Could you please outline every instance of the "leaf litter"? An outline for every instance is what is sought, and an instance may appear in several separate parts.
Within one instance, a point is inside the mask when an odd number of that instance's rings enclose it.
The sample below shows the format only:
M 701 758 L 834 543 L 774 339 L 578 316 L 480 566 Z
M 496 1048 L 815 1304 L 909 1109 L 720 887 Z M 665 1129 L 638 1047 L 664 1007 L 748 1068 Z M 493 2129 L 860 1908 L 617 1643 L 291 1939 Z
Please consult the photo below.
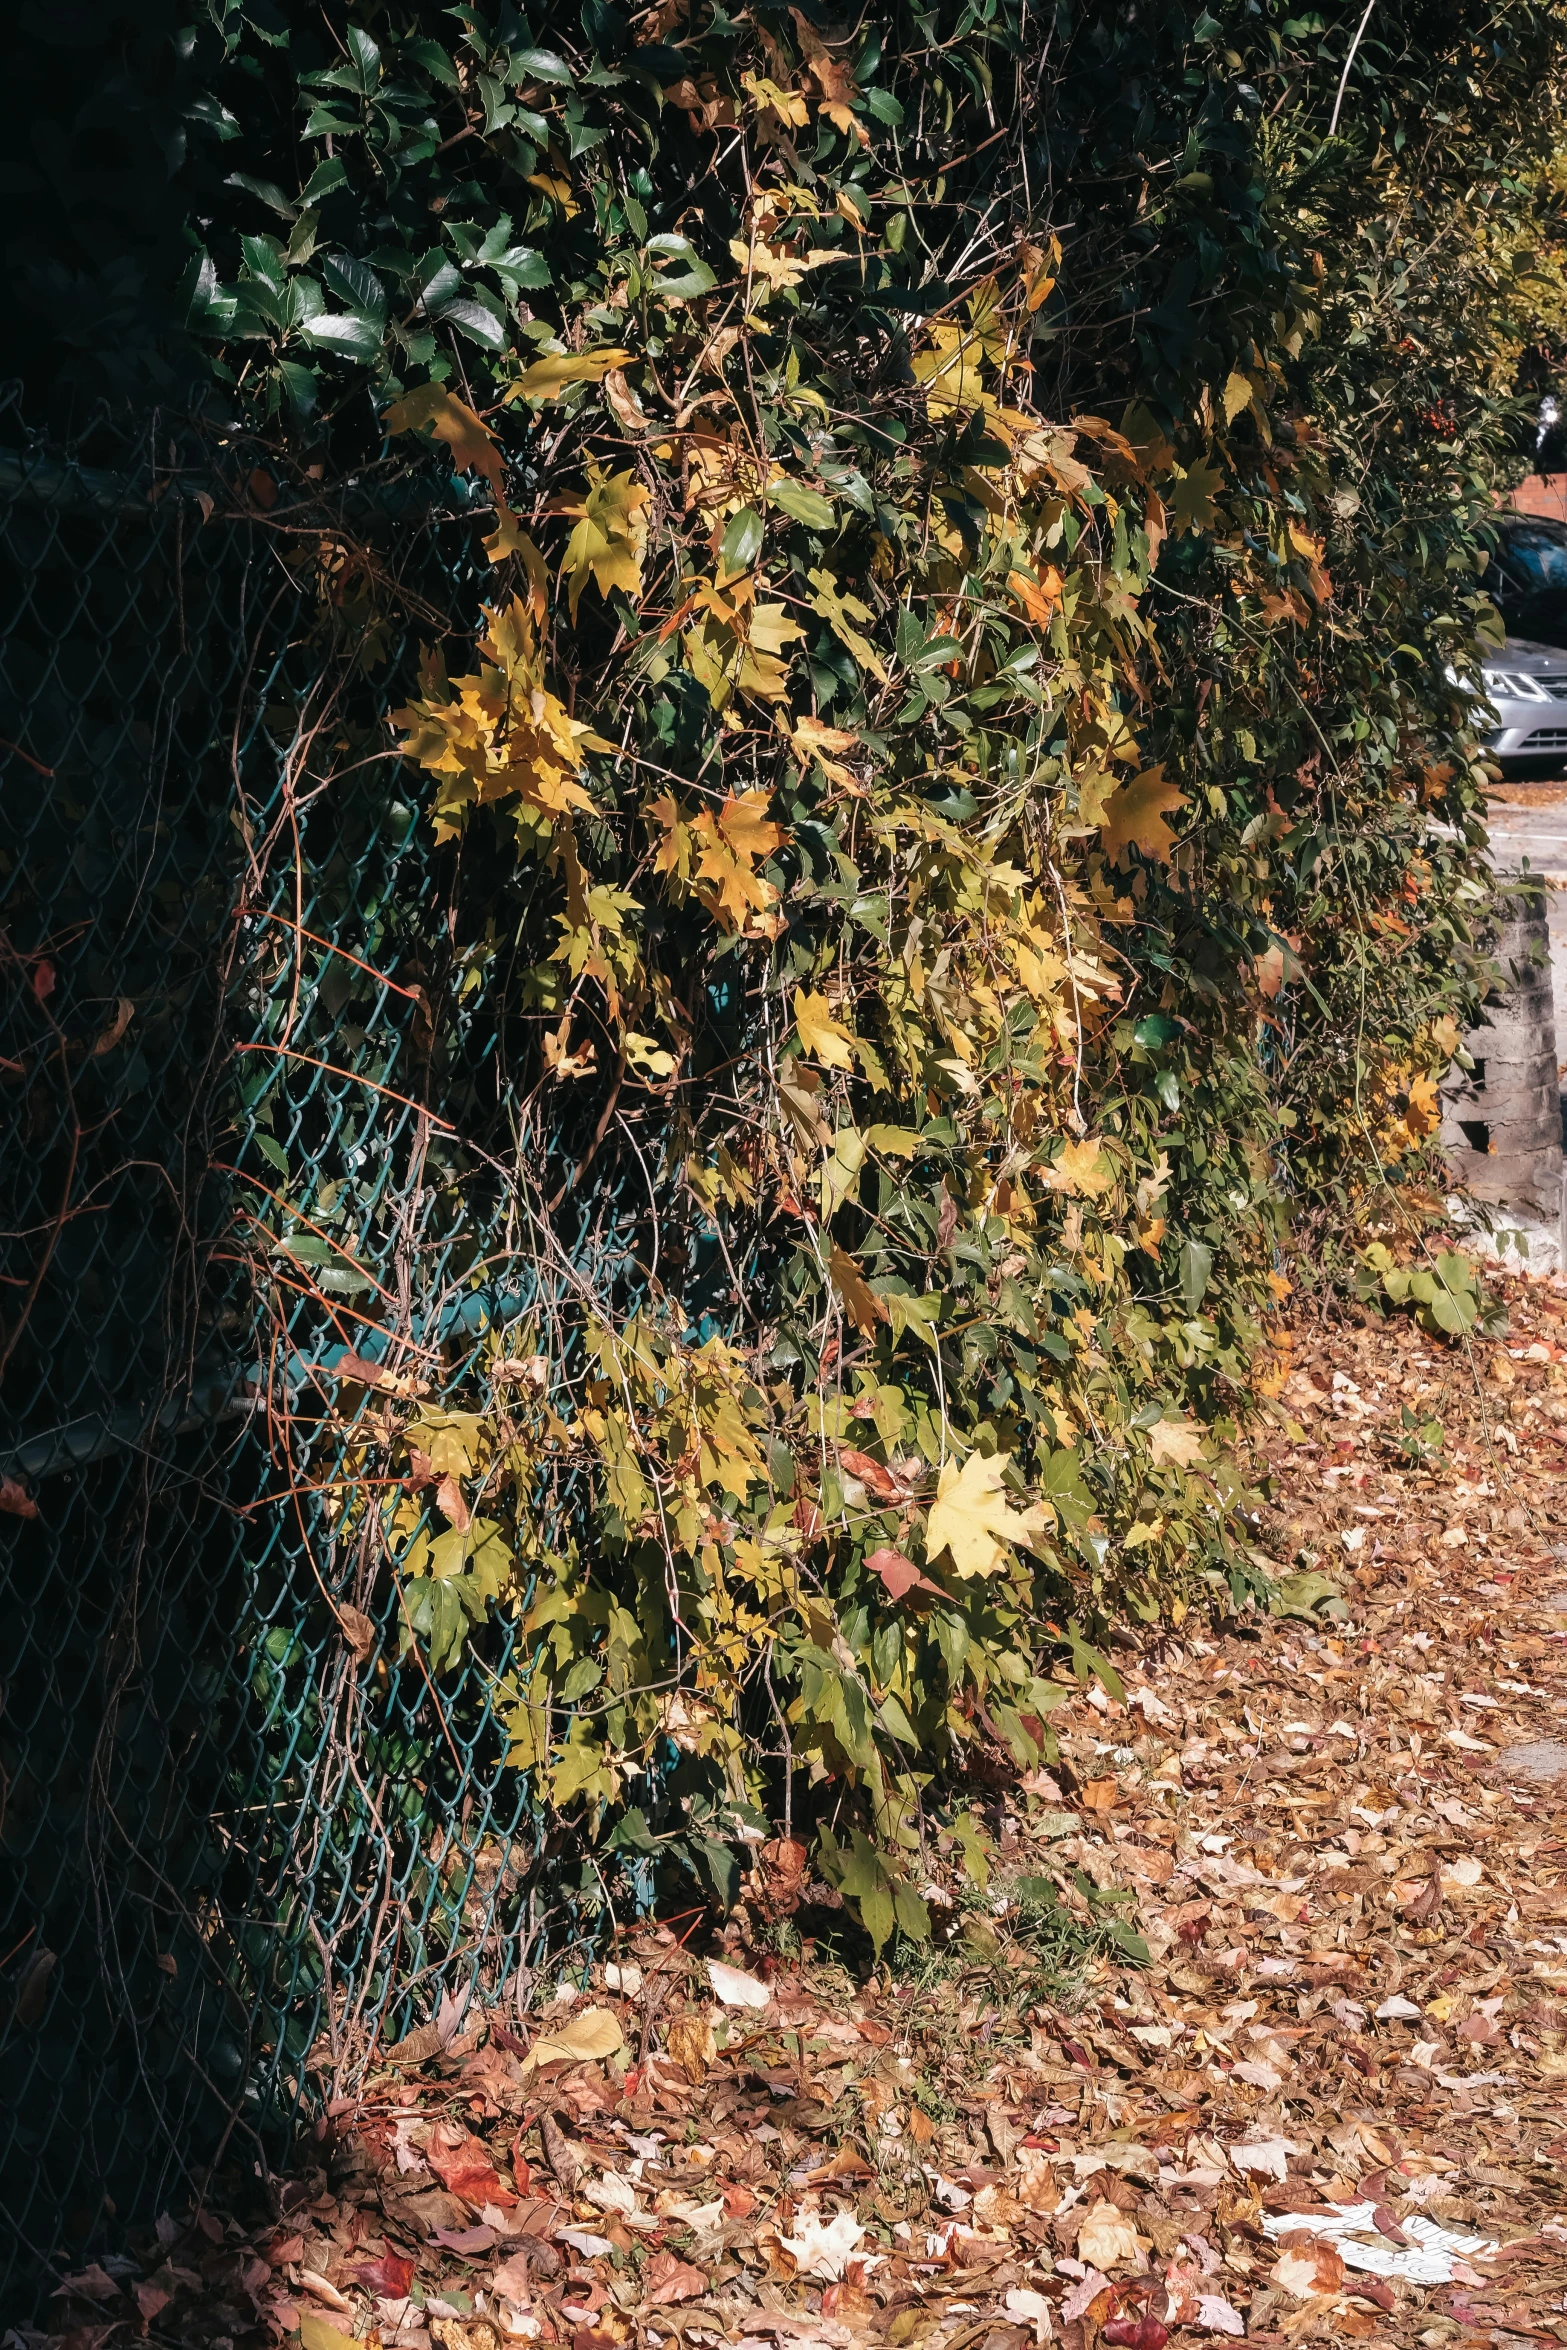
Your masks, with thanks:
M 205 2208 L 63 2277 L 50 2330 L 9 2335 L 24 2350 L 100 2350 L 121 2340 L 228 2350 L 494 2350 L 535 2343 L 575 2350 L 861 2350 L 1159 2349 L 1230 2338 L 1273 2346 L 1339 2338 L 1447 2350 L 1567 2343 L 1567 1770 L 1567 1418 L 1567 1301 L 1561 1281 L 1509 1283 L 1510 1334 L 1469 1359 L 1399 1320 L 1301 1328 L 1282 1343 L 1259 1441 L 1272 1477 L 1255 1553 L 1292 1614 L 1198 1619 L 1123 1649 L 1124 1706 L 1094 1684 L 1056 1712 L 1057 1761 L 1024 1777 L 996 1767 L 977 1803 L 989 1850 L 928 1889 L 945 1940 L 878 1969 L 808 1934 L 800 1847 L 764 1849 L 762 1897 L 724 1926 L 648 1923 L 622 1933 L 594 1983 L 518 2032 L 493 2012 L 422 2027 L 321 2123 L 313 2150 L 284 2181 L 212 2181 Z

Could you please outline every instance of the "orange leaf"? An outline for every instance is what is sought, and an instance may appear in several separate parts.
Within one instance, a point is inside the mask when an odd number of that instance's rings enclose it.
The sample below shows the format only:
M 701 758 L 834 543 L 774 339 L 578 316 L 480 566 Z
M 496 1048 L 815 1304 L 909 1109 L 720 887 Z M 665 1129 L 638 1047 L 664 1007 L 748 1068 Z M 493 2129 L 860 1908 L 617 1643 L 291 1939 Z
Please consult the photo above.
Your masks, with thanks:
M 868 1570 L 878 1576 L 892 1599 L 899 1600 L 913 1589 L 925 1590 L 944 1597 L 941 1587 L 921 1572 L 902 1552 L 890 1546 L 882 1546 L 868 1555 L 864 1563 Z
M 843 1448 L 838 1455 L 842 1468 L 865 1485 L 879 1500 L 898 1501 L 905 1497 L 905 1489 L 901 1480 L 883 1465 L 864 1453 L 851 1448 Z
M 0 1478 L 0 1512 L 30 1519 L 37 1519 L 40 1514 L 38 1505 L 19 1482 L 9 1477 Z
M 469 2133 L 443 2121 L 434 2127 L 425 2156 L 430 2167 L 450 2193 L 477 2207 L 489 2202 L 504 2207 L 513 2204 L 517 2197 L 502 2182 L 482 2141 Z
M 436 1500 L 452 1527 L 459 1532 L 465 1531 L 471 1523 L 471 1514 L 456 1477 L 449 1472 L 441 1477 L 436 1487 Z
M 872 1335 L 879 1324 L 890 1319 L 889 1310 L 883 1300 L 872 1291 L 855 1259 L 836 1242 L 832 1248 L 829 1267 L 831 1281 L 849 1318 L 864 1337 Z
M 664 2306 L 700 2296 L 708 2292 L 710 2280 L 706 2272 L 668 2252 L 660 2251 L 649 2261 L 643 2277 L 645 2303 L 654 2306 Z
M 1042 627 L 1048 627 L 1062 599 L 1064 584 L 1061 573 L 1053 566 L 1046 566 L 1043 572 L 1037 576 L 1031 572 L 1016 570 L 1009 575 L 1008 588 L 1029 618 Z
M 1166 779 L 1161 763 L 1142 772 L 1114 792 L 1106 804 L 1100 825 L 1104 849 L 1119 862 L 1129 847 L 1135 847 L 1146 856 L 1168 865 L 1176 840 L 1163 819 L 1165 814 L 1186 804 L 1180 788 Z

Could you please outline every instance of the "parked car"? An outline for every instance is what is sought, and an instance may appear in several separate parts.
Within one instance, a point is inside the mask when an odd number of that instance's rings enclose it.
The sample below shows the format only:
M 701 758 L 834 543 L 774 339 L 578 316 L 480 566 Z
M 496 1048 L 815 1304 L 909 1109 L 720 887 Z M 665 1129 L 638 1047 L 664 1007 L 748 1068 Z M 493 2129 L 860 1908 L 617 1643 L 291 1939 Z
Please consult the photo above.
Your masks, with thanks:
M 1567 770 L 1567 525 L 1539 516 L 1508 514 L 1498 518 L 1498 542 L 1484 580 L 1508 631 L 1504 649 L 1485 648 L 1482 667 L 1487 696 L 1500 722 L 1486 745 L 1505 770 L 1542 773 Z

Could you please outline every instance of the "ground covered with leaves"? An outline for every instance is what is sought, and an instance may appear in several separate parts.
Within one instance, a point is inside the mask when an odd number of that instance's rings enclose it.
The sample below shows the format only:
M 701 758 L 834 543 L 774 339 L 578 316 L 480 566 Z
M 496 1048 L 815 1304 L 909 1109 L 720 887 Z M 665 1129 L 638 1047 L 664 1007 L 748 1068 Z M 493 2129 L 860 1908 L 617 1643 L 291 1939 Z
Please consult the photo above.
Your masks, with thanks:
M 1567 1283 L 1512 1283 L 1508 1334 L 1470 1353 L 1397 1318 L 1300 1327 L 1280 1353 L 1263 1435 L 1274 1478 L 1257 1548 L 1291 1576 L 1301 1614 L 1198 1622 L 1124 1655 L 1125 1708 L 1095 1685 L 1055 1715 L 1059 1760 L 1021 1779 L 1002 1771 L 981 1801 L 1000 1859 L 932 1871 L 937 1947 L 877 1969 L 832 1935 L 831 1895 L 803 1878 L 803 1847 L 766 1847 L 742 1912 L 722 1931 L 701 1915 L 631 1931 L 593 1978 L 535 2006 L 443 2017 L 385 2055 L 359 2101 L 338 2100 L 294 2174 L 160 2226 L 139 2260 L 109 2256 L 68 2280 L 51 2342 L 270 2345 L 480 2350 L 535 2340 L 583 2350 L 759 2343 L 1023 2350 L 1048 2341 L 1159 2350 L 1170 2336 L 1449 2344 L 1567 2342 L 1567 1895 Z

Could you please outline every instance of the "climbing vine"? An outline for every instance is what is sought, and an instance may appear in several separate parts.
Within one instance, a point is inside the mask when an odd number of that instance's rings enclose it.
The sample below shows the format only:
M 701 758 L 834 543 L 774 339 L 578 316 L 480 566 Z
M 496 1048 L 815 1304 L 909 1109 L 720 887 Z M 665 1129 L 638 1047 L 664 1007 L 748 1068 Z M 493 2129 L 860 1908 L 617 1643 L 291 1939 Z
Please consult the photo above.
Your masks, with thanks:
M 782 1825 L 882 1940 L 925 1930 L 922 1886 L 954 1766 L 985 1751 L 1038 1762 L 1065 1673 L 1104 1679 L 1114 1621 L 1180 1619 L 1195 1585 L 1266 1590 L 1234 1440 L 1284 1271 L 1288 1216 L 1357 1215 L 1429 1177 L 1437 1091 L 1477 980 L 1482 786 L 1472 720 L 1487 511 L 1507 463 L 1511 371 L 1560 316 L 1556 185 L 1538 131 L 1560 33 L 1529 8 L 1390 10 L 1357 54 L 1341 133 L 1325 124 L 1353 24 L 1266 5 L 1042 18 L 1000 0 L 874 7 L 850 29 L 818 9 L 562 9 L 330 8 L 308 28 L 215 6 L 209 121 L 254 224 L 193 249 L 180 298 L 220 414 L 287 489 L 368 475 L 449 479 L 471 501 L 484 607 L 432 626 L 336 533 L 322 604 L 373 669 L 399 629 L 423 648 L 377 756 L 450 859 L 456 1001 L 490 1003 L 509 1035 L 508 1144 L 434 1149 L 451 1214 L 498 1180 L 505 1237 L 475 1233 L 467 1285 L 488 1296 L 500 1260 L 552 1269 L 510 1318 L 480 1312 L 433 1352 L 396 1319 L 344 1325 L 306 1451 L 328 1478 L 343 1554 L 372 1543 L 395 1589 L 400 1646 L 435 1682 L 499 1615 L 519 1627 L 496 1695 L 516 1767 L 602 1850 L 682 1861 L 732 1898 L 746 1850 Z M 614 1276 L 571 1275 L 570 1218 L 609 1158 L 647 1198 Z M 274 1190 L 274 1249 L 353 1275 L 352 1186 Z M 326 789 L 346 745 L 323 731 L 304 756 Z

